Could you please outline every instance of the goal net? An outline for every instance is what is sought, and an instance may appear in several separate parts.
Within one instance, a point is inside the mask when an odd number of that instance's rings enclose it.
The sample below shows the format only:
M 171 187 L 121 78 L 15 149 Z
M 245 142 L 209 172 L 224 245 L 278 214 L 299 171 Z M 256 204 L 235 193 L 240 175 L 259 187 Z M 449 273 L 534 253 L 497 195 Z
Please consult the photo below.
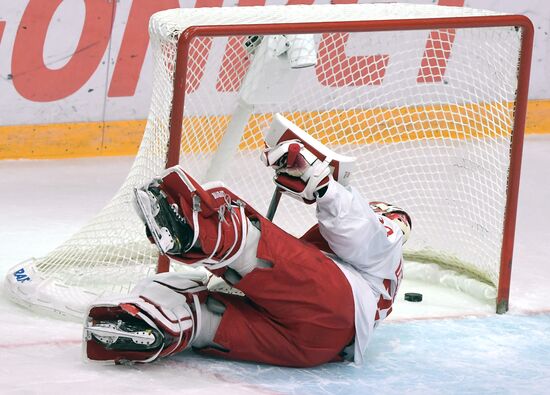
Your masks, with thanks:
M 86 305 L 100 295 L 128 292 L 136 281 L 156 271 L 159 255 L 146 238 L 144 228 L 131 206 L 132 190 L 177 162 L 201 183 L 217 178 L 262 213 L 266 213 L 273 191 L 272 173 L 258 159 L 263 146 L 262 132 L 268 127 L 274 114 L 279 112 L 338 153 L 358 158 L 351 183 L 367 198 L 395 203 L 409 211 L 414 226 L 405 250 L 405 277 L 409 262 L 452 270 L 475 281 L 460 285 L 491 300 L 502 313 L 507 309 L 517 194 L 533 27 L 526 18 L 464 8 L 398 4 L 372 4 L 178 9 L 154 14 L 149 26 L 154 63 L 153 90 L 147 125 L 137 157 L 128 177 L 112 200 L 90 223 L 47 256 L 21 264 L 7 274 L 7 288 L 13 300 L 35 309 L 44 309 L 71 316 L 83 316 Z M 314 65 L 273 72 L 272 63 L 254 67 L 255 57 L 244 43 L 269 42 L 277 62 L 291 64 L 298 51 L 279 46 L 305 37 L 313 43 Z M 314 208 L 283 196 L 273 221 L 298 237 L 315 223 Z

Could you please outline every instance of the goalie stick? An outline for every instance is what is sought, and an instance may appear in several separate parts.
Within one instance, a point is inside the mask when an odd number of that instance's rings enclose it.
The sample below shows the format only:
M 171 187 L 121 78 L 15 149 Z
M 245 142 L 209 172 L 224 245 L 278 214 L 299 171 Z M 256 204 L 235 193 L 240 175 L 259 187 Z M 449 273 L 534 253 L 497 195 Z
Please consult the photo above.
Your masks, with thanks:
M 273 221 L 274 216 L 278 207 L 282 195 L 282 191 L 277 187 L 276 187 L 272 196 L 269 207 L 267 212 L 266 217 L 269 221 Z

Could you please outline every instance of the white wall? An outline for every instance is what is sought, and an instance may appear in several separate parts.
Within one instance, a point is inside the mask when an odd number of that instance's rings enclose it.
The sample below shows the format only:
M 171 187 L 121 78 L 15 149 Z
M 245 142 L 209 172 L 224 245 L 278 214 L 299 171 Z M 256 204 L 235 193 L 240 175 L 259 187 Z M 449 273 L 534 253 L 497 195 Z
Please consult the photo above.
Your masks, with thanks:
M 24 0 L 0 2 L 0 125 L 30 124 L 136 119 L 146 118 L 149 105 L 152 74 L 149 50 L 143 61 L 143 67 L 140 56 L 146 43 L 146 27 L 143 23 L 137 27 L 136 18 L 129 18 L 130 14 L 144 18 L 148 15 L 147 8 L 157 7 L 161 4 L 177 4 L 178 0 L 111 0 Z M 465 6 L 526 15 L 534 22 L 536 33 L 530 95 L 530 99 L 550 99 L 550 81 L 548 61 L 550 57 L 550 3 L 540 0 L 525 0 L 521 2 L 513 0 L 465 0 Z M 91 39 L 76 52 L 87 14 L 90 25 Z M 409 3 L 436 4 L 463 3 L 452 0 L 427 1 L 403 1 Z M 195 7 L 195 1 L 179 0 L 182 7 Z M 224 0 L 197 0 L 211 4 Z M 234 5 L 235 1 L 225 0 L 224 6 Z M 281 4 L 287 1 L 267 1 L 268 4 Z M 42 65 L 36 55 L 42 51 Z M 46 9 L 56 10 L 52 16 Z M 109 36 L 110 22 L 113 30 Z M 323 0 L 316 3 L 327 3 Z

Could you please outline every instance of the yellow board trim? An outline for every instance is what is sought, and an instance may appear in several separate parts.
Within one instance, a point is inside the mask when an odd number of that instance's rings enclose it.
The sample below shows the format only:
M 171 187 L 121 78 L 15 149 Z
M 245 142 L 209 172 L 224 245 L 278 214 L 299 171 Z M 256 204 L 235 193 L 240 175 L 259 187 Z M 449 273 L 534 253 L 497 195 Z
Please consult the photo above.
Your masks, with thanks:
M 459 139 L 509 137 L 511 132 L 510 121 L 502 122 L 503 119 L 513 119 L 513 103 L 490 103 L 492 104 L 444 105 L 434 105 L 385 109 L 316 111 L 285 113 L 283 115 L 307 131 L 322 143 L 334 145 L 351 144 L 359 145 L 377 143 L 383 144 L 432 139 Z M 216 149 L 222 138 L 222 131 L 226 131 L 231 116 L 200 116 L 185 118 L 183 124 L 184 136 L 181 147 L 183 152 L 210 152 Z M 251 116 L 241 139 L 240 150 L 258 149 L 263 146 L 262 130 L 271 123 L 271 115 L 257 114 Z M 490 132 L 483 126 L 491 122 Z
M 131 121 L 92 122 L 30 125 L 0 126 L 0 159 L 52 159 L 103 156 L 135 155 L 139 146 L 146 125 L 146 120 L 133 120 Z
M 51 159 L 102 156 L 136 155 L 146 124 L 145 120 L 123 121 L 91 122 L 5 126 L 0 126 L 0 159 Z M 476 111 L 471 111 L 471 106 L 432 106 L 427 109 L 437 116 L 428 120 L 421 115 L 426 112 L 426 107 L 415 109 L 413 108 L 355 112 L 351 115 L 349 111 L 342 112 L 324 113 L 323 126 L 327 131 L 335 124 L 334 117 L 342 119 L 353 115 L 360 128 L 353 131 L 353 138 L 364 143 L 404 141 L 402 136 L 408 136 L 406 140 L 444 137 L 463 138 L 467 136 L 475 137 L 476 116 L 470 118 L 467 113 L 474 114 L 483 106 L 477 106 Z M 550 134 L 550 100 L 533 100 L 528 103 L 526 134 Z M 453 111 L 463 115 L 467 121 L 462 130 L 440 132 L 445 129 L 445 118 Z M 198 117 L 191 120 L 192 130 L 199 131 L 205 122 L 212 122 L 212 117 Z M 259 126 L 246 131 L 245 140 L 258 142 Z M 413 134 L 403 133 L 411 123 L 421 124 L 423 132 Z M 217 117 L 217 122 L 226 123 L 228 117 Z M 184 146 L 185 151 L 194 151 L 198 147 Z M 373 125 L 380 133 L 371 134 Z M 361 130 L 368 130 L 371 137 L 367 137 Z M 299 114 L 286 114 L 292 119 Z M 503 111 L 509 111 L 508 106 L 503 106 Z M 345 138 L 334 133 L 335 138 Z M 250 122 L 255 126 L 261 123 Z M 315 136 L 322 140 L 324 136 Z M 302 125 L 306 130 L 308 125 Z

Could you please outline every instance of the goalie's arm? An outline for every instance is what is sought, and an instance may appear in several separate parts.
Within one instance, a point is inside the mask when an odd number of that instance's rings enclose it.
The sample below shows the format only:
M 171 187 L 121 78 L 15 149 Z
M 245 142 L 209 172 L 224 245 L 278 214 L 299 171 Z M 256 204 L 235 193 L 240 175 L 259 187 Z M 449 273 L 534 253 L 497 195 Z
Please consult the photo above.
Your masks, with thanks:
M 361 272 L 374 274 L 379 270 L 384 269 L 378 265 L 383 265 L 385 260 L 377 258 L 387 256 L 397 245 L 401 245 L 400 233 L 397 229 L 389 234 L 385 226 L 371 208 L 366 200 L 353 188 L 348 189 L 332 179 L 325 194 L 317 199 L 317 217 L 321 234 L 338 257 L 352 265 Z

